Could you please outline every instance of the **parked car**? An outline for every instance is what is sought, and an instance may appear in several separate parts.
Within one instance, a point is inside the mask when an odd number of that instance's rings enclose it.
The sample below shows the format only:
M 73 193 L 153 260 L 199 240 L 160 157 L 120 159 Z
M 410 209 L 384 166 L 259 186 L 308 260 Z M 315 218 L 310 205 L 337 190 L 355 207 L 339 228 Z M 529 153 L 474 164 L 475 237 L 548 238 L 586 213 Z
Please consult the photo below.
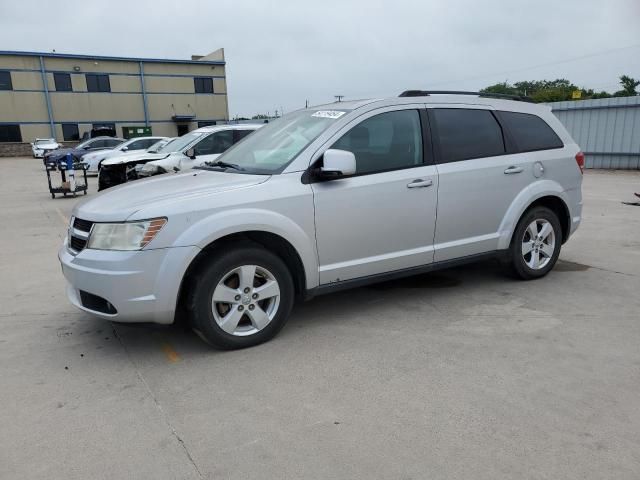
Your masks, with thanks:
M 186 170 L 216 159 L 223 152 L 249 134 L 263 125 L 260 124 L 247 124 L 243 125 L 228 125 L 204 127 L 188 133 L 176 139 L 161 150 L 158 155 L 151 156 L 142 154 L 137 156 L 127 157 L 116 157 L 104 161 L 99 173 L 98 186 L 99 191 L 133 180 L 162 173 Z M 150 164 L 147 168 L 146 164 Z
M 540 279 L 554 267 L 562 246 L 580 225 L 582 206 L 581 183 L 585 156 L 547 106 L 477 94 L 444 95 L 439 92 L 408 91 L 397 98 L 336 103 L 291 113 L 269 124 L 223 154 L 217 161 L 189 172 L 159 176 L 90 198 L 74 208 L 67 238 L 59 252 L 70 301 L 79 308 L 100 317 L 121 322 L 173 323 L 177 311 L 185 313 L 195 331 L 210 344 L 222 348 L 248 347 L 269 340 L 284 326 L 295 300 L 372 283 L 430 271 L 490 257 L 499 257 L 520 279 Z
M 74 159 L 74 162 L 78 162 L 88 153 L 98 150 L 112 149 L 124 142 L 124 139 L 113 137 L 97 137 L 82 142 L 71 148 L 61 148 L 44 155 L 44 163 L 46 164 L 49 160 L 57 163 L 69 153 L 71 153 Z
M 123 154 L 128 153 L 145 151 L 160 141 L 167 140 L 167 137 L 149 136 L 151 137 L 140 137 L 132 138 L 119 144 L 114 148 L 94 151 L 86 154 L 82 157 L 82 162 L 88 164 L 87 171 L 88 174 L 97 174 L 99 169 L 100 163 L 105 159 L 119 156 Z
M 40 138 L 36 138 L 32 144 L 31 142 L 32 153 L 34 158 L 43 158 L 46 153 L 50 152 L 59 148 L 60 146 L 55 139 L 51 138 L 44 139 Z

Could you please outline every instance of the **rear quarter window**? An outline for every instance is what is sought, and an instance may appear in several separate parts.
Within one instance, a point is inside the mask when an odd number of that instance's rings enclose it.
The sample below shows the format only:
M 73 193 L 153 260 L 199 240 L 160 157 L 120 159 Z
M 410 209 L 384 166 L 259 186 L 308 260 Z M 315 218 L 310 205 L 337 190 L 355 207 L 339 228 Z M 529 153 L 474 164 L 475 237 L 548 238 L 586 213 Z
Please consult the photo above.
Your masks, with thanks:
M 501 121 L 515 142 L 518 152 L 522 152 L 562 148 L 564 144 L 555 132 L 543 119 L 536 115 L 523 113 L 500 111 L 499 113 Z

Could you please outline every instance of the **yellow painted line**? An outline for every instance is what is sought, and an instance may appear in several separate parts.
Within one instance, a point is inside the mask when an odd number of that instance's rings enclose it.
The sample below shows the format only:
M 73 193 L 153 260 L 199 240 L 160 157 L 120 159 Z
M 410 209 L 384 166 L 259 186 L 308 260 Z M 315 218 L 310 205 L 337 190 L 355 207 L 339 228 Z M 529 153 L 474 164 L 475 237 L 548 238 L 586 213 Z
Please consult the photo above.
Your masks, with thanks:
M 55 209 L 57 213 L 61 219 L 64 225 L 67 226 L 69 225 L 69 219 L 64 215 L 60 209 L 56 207 Z
M 171 363 L 175 363 L 179 361 L 180 357 L 170 344 L 166 342 L 162 342 L 161 347 L 167 358 Z

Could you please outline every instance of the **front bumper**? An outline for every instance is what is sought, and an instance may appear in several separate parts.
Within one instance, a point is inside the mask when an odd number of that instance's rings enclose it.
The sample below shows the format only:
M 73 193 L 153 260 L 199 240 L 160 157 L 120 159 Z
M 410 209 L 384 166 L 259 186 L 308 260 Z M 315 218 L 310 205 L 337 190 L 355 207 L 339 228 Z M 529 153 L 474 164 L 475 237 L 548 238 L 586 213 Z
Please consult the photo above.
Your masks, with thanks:
M 67 295 L 71 303 L 78 308 L 102 318 L 122 322 L 149 322 L 161 324 L 173 324 L 178 294 L 182 279 L 188 266 L 200 250 L 196 247 L 180 247 L 135 251 L 111 251 L 84 249 L 75 256 L 68 251 L 66 240 L 58 255 L 67 284 Z M 86 302 L 86 296 L 103 298 L 112 308 L 112 313 L 96 310 L 93 303 Z

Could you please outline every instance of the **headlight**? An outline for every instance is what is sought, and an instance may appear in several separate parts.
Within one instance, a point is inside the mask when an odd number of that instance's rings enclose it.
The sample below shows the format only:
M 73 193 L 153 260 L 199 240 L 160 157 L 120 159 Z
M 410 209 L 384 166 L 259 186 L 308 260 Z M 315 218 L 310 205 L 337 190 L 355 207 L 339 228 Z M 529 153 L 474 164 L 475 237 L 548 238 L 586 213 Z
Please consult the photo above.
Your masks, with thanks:
M 113 223 L 96 223 L 94 224 L 89 237 L 87 248 L 106 250 L 139 250 L 149 244 L 167 222 L 166 218 L 158 218 L 139 222 Z
M 151 164 L 145 164 L 140 167 L 139 172 L 144 175 L 151 176 L 158 174 L 165 173 L 167 173 L 165 169 L 159 166 Z M 136 169 L 138 169 L 138 166 L 136 166 Z

